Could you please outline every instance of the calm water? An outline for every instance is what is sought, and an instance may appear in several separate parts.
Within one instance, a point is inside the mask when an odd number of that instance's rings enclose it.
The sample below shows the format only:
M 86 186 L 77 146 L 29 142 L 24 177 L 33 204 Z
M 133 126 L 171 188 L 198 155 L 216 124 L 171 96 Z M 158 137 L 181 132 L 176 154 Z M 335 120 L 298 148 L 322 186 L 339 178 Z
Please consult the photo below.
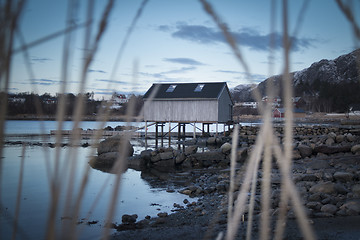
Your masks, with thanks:
M 93 153 L 91 148 L 77 148 L 63 147 L 61 151 L 59 166 L 62 171 L 60 175 L 62 188 L 56 225 L 60 226 L 65 217 L 63 210 L 65 199 L 65 189 L 68 185 L 70 169 L 74 169 L 75 177 L 71 184 L 74 188 L 74 195 L 78 193 L 80 182 L 85 171 L 89 169 L 90 176 L 85 191 L 81 209 L 79 215 L 79 220 L 86 217 L 90 214 L 88 221 L 100 221 L 96 224 L 89 226 L 85 224 L 77 226 L 82 229 L 80 239 L 98 239 L 104 225 L 109 203 L 113 190 L 115 175 L 99 171 L 88 167 L 89 156 Z M 20 200 L 19 229 L 18 239 L 44 239 L 48 210 L 51 201 L 49 179 L 54 172 L 55 164 L 55 149 L 47 147 L 33 146 L 27 146 L 25 150 L 23 183 Z M 129 169 L 122 175 L 121 189 L 118 200 L 118 205 L 113 222 L 120 223 L 122 214 L 138 214 L 138 220 L 142 220 L 147 215 L 154 216 L 161 211 L 171 213 L 174 202 L 182 205 L 185 196 L 176 192 L 168 193 L 165 188 L 154 188 L 148 182 L 141 178 L 141 172 Z M 11 239 L 12 229 L 11 223 L 15 215 L 16 203 L 20 172 L 22 147 L 18 145 L 5 145 L 4 150 L 4 156 L 2 160 L 1 191 L 0 239 Z M 56 122 L 44 122 L 43 131 L 38 121 L 7 121 L 6 128 L 6 134 L 20 134 L 21 136 L 6 137 L 12 140 L 17 139 L 24 141 L 53 141 L 54 139 L 50 136 L 43 138 L 27 135 L 31 134 L 48 133 L 56 128 Z M 95 122 L 85 122 L 81 127 L 85 129 L 89 128 L 93 129 L 98 124 Z M 124 124 L 117 122 L 112 122 L 106 125 L 113 127 Z M 72 129 L 72 123 L 66 121 L 64 129 Z M 143 149 L 141 144 L 135 144 L 137 153 Z M 103 190 L 96 205 L 92 208 L 94 202 Z M 76 157 L 71 158 L 71 151 L 76 151 Z

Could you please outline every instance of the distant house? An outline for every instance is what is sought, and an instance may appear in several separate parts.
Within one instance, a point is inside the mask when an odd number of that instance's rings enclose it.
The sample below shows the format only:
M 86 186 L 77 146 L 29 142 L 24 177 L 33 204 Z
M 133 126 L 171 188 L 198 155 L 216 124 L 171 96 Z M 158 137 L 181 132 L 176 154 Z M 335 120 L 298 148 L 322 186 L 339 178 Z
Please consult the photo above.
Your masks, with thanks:
M 232 121 L 232 114 L 233 102 L 228 88 L 226 82 L 218 82 L 214 83 L 182 83 L 160 84 L 153 84 L 149 90 L 144 94 L 144 120 L 151 122 L 169 122 L 188 123 L 192 122 L 207 123 L 224 123 Z
M 280 106 L 282 101 L 280 97 L 274 97 L 272 100 L 272 106 L 277 107 L 279 107 Z M 263 102 L 269 103 L 270 102 L 270 98 L 268 96 L 264 96 L 262 99 L 262 103 Z
M 254 109 L 258 108 L 258 102 L 241 102 L 234 105 L 236 105 L 242 107 L 254 108 Z
M 273 117 L 276 118 L 284 118 L 285 116 L 285 108 L 275 108 L 273 111 Z M 295 108 L 294 107 L 293 112 L 295 118 L 300 118 L 305 117 L 305 111 L 301 109 L 297 108 Z

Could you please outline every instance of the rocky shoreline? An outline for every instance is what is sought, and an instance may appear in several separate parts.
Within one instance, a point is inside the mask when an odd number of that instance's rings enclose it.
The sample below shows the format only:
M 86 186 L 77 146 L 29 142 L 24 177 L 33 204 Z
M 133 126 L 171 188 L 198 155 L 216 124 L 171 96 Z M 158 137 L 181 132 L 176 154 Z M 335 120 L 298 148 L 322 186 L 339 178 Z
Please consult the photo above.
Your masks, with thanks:
M 129 167 L 139 169 L 144 172 L 152 172 L 152 178 L 163 177 L 156 182 L 168 187 L 170 191 L 174 190 L 168 186 L 175 186 L 180 187 L 180 192 L 189 196 L 185 203 L 185 208 L 174 203 L 174 213 L 159 213 L 157 218 L 138 219 L 131 213 L 123 218 L 123 223 L 112 226 L 120 232 L 113 236 L 114 239 L 132 238 L 141 239 L 169 239 L 173 238 L 204 239 L 215 239 L 218 233 L 226 231 L 227 213 L 227 194 L 229 187 L 229 155 L 231 147 L 231 138 L 209 138 L 199 139 L 183 149 L 164 148 L 153 151 L 144 151 L 138 156 L 129 157 Z M 339 127 L 314 126 L 310 127 L 294 127 L 294 133 L 293 168 L 292 169 L 293 179 L 314 229 L 320 239 L 358 239 L 360 235 L 360 144 L 359 129 L 352 127 Z M 236 172 L 243 175 L 246 163 L 247 154 L 251 151 L 259 127 L 242 126 L 239 134 L 240 142 L 238 147 Z M 272 222 L 276 221 L 279 208 L 281 175 L 278 167 L 274 164 L 271 173 L 271 210 Z M 286 233 L 286 237 L 301 238 L 301 234 L 297 226 L 293 209 L 289 206 L 287 216 L 289 220 Z M 255 218 L 253 226 L 253 237 L 258 238 L 258 220 L 261 215 L 260 196 L 260 184 L 258 184 L 255 199 Z M 199 144 L 218 146 L 214 150 L 202 152 L 198 150 Z M 247 217 L 247 211 L 244 216 L 244 223 L 240 228 L 238 238 L 243 238 Z M 342 230 L 340 222 L 352 220 L 348 225 L 349 230 Z M 276 131 L 280 139 L 282 138 L 282 128 L 278 127 Z M 258 173 L 260 183 L 262 178 L 262 168 Z M 239 189 L 241 181 L 235 189 L 235 196 Z M 199 201 L 192 201 L 192 197 L 197 197 Z

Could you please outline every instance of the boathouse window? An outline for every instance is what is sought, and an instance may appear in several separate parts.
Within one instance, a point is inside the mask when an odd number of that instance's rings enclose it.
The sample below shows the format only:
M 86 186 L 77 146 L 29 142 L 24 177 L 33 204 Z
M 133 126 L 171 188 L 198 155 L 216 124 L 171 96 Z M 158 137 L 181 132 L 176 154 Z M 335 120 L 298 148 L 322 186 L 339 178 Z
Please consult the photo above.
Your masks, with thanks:
M 173 92 L 175 89 L 177 85 L 170 85 L 166 91 L 167 92 Z
M 194 91 L 195 92 L 201 92 L 205 84 L 198 84 Z

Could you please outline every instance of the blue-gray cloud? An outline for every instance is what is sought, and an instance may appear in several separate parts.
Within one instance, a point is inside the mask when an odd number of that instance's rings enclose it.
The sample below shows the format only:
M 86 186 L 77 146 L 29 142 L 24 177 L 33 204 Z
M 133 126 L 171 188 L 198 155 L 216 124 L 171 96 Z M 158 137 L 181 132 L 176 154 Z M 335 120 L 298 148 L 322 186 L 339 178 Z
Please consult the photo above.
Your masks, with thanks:
M 170 74 L 179 73 L 183 73 L 194 70 L 197 68 L 195 67 L 183 67 L 179 69 L 170 70 L 170 71 L 163 72 L 160 74 Z
M 201 25 L 190 25 L 185 23 L 181 23 L 176 25 L 175 30 L 171 31 L 171 27 L 166 28 L 163 26 L 159 30 L 167 32 L 171 32 L 172 37 L 190 41 L 195 42 L 202 44 L 210 44 L 225 43 L 226 41 L 221 31 L 216 28 L 213 28 Z M 266 51 L 270 49 L 270 40 L 272 39 L 274 43 L 272 47 L 276 49 L 280 49 L 283 47 L 282 42 L 283 37 L 282 34 L 276 32 L 267 34 L 263 34 L 255 29 L 247 28 L 243 28 L 236 31 L 229 31 L 237 43 L 240 45 L 246 46 L 253 50 L 262 51 Z M 297 51 L 311 47 L 319 41 L 311 38 L 301 38 L 291 37 L 292 43 L 292 50 Z
M 36 62 L 43 63 L 50 61 L 52 61 L 52 59 L 48 58 L 42 58 L 33 56 L 31 59 L 32 62 Z
M 95 73 L 93 72 L 98 73 L 106 73 L 106 71 L 101 70 L 89 69 L 88 72 L 91 73 Z
M 106 79 L 96 79 L 96 81 L 109 83 L 122 84 L 129 84 L 128 82 L 116 80 Z
M 243 74 L 243 72 L 228 70 L 216 70 L 215 72 L 227 73 L 234 74 Z
M 32 79 L 30 83 L 30 84 L 35 85 L 39 85 L 48 86 L 52 85 L 59 84 L 59 81 L 58 80 L 46 79 Z
M 165 58 L 162 60 L 169 62 L 182 64 L 187 65 L 196 65 L 194 66 L 206 65 L 194 59 L 190 58 Z
M 183 67 L 179 69 L 175 69 L 167 71 L 156 73 L 140 72 L 139 74 L 143 76 L 156 78 L 159 79 L 167 79 L 166 75 L 169 74 L 187 73 L 185 72 L 196 70 L 197 68 L 193 66 L 189 67 Z
M 160 25 L 158 28 L 158 30 L 165 32 L 169 32 L 173 29 L 169 26 L 165 25 Z

